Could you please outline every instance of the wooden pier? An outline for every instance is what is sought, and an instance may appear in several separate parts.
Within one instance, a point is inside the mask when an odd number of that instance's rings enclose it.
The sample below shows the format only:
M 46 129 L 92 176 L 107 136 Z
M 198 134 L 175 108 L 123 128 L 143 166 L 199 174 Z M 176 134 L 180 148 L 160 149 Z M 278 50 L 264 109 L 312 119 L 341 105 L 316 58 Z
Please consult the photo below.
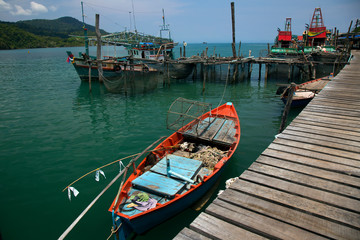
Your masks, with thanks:
M 353 60 L 325 87 L 284 131 L 278 136 L 249 168 L 227 189 L 221 194 L 193 221 L 189 227 L 182 230 L 174 239 L 300 239 L 360 239 L 360 81 L 360 51 L 355 51 Z

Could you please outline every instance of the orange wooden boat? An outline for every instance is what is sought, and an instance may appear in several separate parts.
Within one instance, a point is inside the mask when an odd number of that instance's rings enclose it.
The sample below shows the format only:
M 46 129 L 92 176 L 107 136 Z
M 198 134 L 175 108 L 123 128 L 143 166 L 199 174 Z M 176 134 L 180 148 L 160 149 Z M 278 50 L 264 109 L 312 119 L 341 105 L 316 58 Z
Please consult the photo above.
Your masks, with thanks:
M 116 232 L 116 239 L 125 239 L 132 232 L 141 234 L 161 223 L 195 203 L 213 186 L 236 149 L 240 139 L 240 122 L 233 103 L 226 103 L 196 118 L 189 113 L 200 106 L 197 101 L 192 103 L 188 100 L 180 98 L 175 101 L 183 110 L 179 112 L 173 111 L 174 103 L 167 114 L 175 113 L 175 122 L 167 126 L 173 127 L 188 120 L 189 124 L 185 124 L 151 151 L 147 157 L 138 165 L 124 183 L 109 209 L 112 214 L 114 228 Z

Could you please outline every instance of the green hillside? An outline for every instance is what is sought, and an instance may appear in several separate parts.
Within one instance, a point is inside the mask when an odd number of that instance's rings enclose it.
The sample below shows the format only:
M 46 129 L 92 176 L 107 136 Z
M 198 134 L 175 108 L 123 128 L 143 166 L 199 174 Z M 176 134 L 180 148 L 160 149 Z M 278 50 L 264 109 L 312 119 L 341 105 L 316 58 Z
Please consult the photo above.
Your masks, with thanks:
M 84 44 L 82 38 L 69 37 L 70 35 L 83 36 L 83 23 L 72 17 L 63 17 L 58 19 L 52 20 L 37 19 L 24 21 L 12 22 L 0 22 L 0 49 L 38 48 L 74 46 L 81 46 Z M 95 35 L 95 27 L 87 24 L 85 25 L 88 30 L 88 36 Z M 107 34 L 107 32 L 101 30 L 101 34 Z

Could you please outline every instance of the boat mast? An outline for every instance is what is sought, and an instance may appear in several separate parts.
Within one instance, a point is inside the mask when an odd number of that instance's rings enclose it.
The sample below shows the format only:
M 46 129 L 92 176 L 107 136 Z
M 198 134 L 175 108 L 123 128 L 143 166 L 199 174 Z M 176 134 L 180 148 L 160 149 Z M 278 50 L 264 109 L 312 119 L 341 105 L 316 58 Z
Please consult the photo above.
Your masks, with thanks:
M 83 6 L 83 2 L 81 0 L 82 16 L 83 26 L 84 32 L 85 48 L 86 55 L 89 56 L 88 38 L 87 33 L 87 28 L 85 27 L 84 16 Z
M 166 24 L 164 12 L 164 9 L 162 9 L 163 15 L 163 25 L 161 26 L 160 33 L 160 38 L 162 38 L 162 33 L 163 31 L 167 31 L 168 33 L 169 39 L 171 42 L 171 36 L 169 26 L 169 24 Z

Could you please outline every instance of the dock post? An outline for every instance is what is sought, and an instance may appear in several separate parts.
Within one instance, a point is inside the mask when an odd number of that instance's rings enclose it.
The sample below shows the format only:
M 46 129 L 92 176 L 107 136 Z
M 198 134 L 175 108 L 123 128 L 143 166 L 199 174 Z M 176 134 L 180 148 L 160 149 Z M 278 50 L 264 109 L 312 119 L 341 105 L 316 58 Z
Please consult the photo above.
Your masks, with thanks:
M 96 14 L 95 27 L 96 36 L 97 40 L 97 62 L 98 74 L 99 82 L 103 82 L 103 74 L 101 58 L 101 46 L 102 42 L 101 39 L 101 35 L 99 27 L 99 14 Z
M 316 67 L 314 66 L 312 70 L 312 79 L 316 79 Z
M 268 78 L 268 73 L 269 69 L 268 71 L 269 67 L 269 64 L 266 63 L 265 66 L 265 82 Z
M 288 67 L 288 81 L 292 80 L 291 79 L 291 65 L 289 62 Z
M 203 82 L 203 86 L 202 93 L 206 92 L 205 91 L 205 87 L 207 75 L 207 72 L 208 66 L 204 64 L 204 69 Z
M 180 47 L 180 59 L 182 56 L 182 47 Z
M 89 75 L 88 73 L 89 77 L 89 92 L 91 92 L 91 61 L 90 60 L 88 61 L 89 65 Z
M 288 95 L 287 100 L 282 117 L 280 126 L 278 134 L 279 133 L 281 133 L 285 128 L 286 123 L 288 114 L 290 109 L 294 93 L 296 85 L 295 83 L 291 83 L 290 88 Z
M 261 80 L 261 69 L 262 65 L 263 64 L 259 63 L 259 76 L 258 80 Z
M 194 81 L 197 77 L 197 63 L 195 63 L 193 69 L 193 73 L 192 78 Z
M 240 55 L 241 45 L 241 40 L 239 43 L 238 56 L 239 58 L 241 54 Z
M 235 19 L 234 6 L 234 2 L 231 2 L 231 9 L 232 25 L 232 46 L 233 58 L 236 58 L 236 54 L 235 39 Z

